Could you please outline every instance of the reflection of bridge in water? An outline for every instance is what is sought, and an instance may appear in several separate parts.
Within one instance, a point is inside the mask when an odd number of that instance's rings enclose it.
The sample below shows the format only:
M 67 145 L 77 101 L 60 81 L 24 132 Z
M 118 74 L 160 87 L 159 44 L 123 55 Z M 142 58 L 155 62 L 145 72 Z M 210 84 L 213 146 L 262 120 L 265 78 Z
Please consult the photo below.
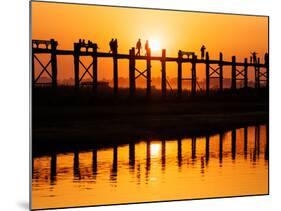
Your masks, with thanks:
M 204 173 L 204 169 L 208 167 L 209 162 L 213 159 L 218 159 L 221 168 L 223 166 L 224 158 L 230 158 L 234 162 L 238 154 L 237 151 L 237 130 L 234 129 L 228 132 L 217 134 L 219 143 L 211 142 L 210 140 L 213 136 L 208 135 L 203 138 L 201 137 L 192 137 L 190 142 L 191 148 L 190 155 L 184 155 L 183 154 L 183 144 L 186 140 L 180 139 L 176 140 L 176 145 L 175 158 L 172 162 L 176 162 L 179 169 L 183 168 L 184 163 L 183 157 L 186 156 L 189 158 L 184 162 L 189 165 L 193 165 L 199 161 L 201 166 L 201 173 Z M 253 146 L 250 150 L 249 145 L 249 139 L 248 134 L 249 128 L 245 127 L 238 130 L 243 130 L 243 142 L 239 140 L 242 150 L 239 154 L 244 156 L 244 159 L 250 159 L 253 165 L 260 159 L 261 153 L 263 151 L 263 158 L 268 161 L 269 146 L 268 129 L 269 131 L 268 125 L 264 128 L 265 133 L 263 137 L 265 137 L 263 149 L 261 151 L 261 126 L 254 126 Z M 94 148 L 91 153 L 92 155 L 91 164 L 91 171 L 89 170 L 81 172 L 79 154 L 84 152 L 74 151 L 73 154 L 73 177 L 74 181 L 79 180 L 83 180 L 83 178 L 91 178 L 91 180 L 95 181 L 99 172 L 99 162 L 102 162 L 103 157 L 98 158 L 98 148 Z M 129 152 L 127 165 L 130 173 L 136 173 L 137 178 L 140 180 L 141 171 L 140 166 L 136 159 L 136 147 L 137 143 L 130 143 L 128 147 Z M 145 142 L 146 148 L 144 151 L 146 153 L 144 165 L 145 165 L 145 174 L 146 181 L 148 181 L 153 162 L 152 161 L 153 145 L 152 141 L 149 140 Z M 112 147 L 112 161 L 109 178 L 113 183 L 117 180 L 119 163 L 118 162 L 118 151 L 119 147 L 117 144 Z M 51 185 L 55 184 L 57 177 L 57 164 L 58 166 L 57 158 L 58 154 L 52 153 L 50 156 L 49 181 Z M 159 143 L 161 151 L 159 147 L 159 160 L 161 168 L 161 171 L 166 171 L 167 157 L 166 153 L 167 149 L 167 143 L 171 141 L 161 140 Z M 205 140 L 205 148 L 203 154 L 198 155 L 197 151 L 198 139 L 201 141 Z M 34 169 L 34 166 L 33 167 L 33 179 L 40 179 L 40 171 Z M 218 152 L 210 152 L 210 146 L 218 143 Z M 230 144 L 230 151 L 226 151 L 224 148 L 224 144 Z M 226 133 L 230 133 L 230 140 L 225 140 Z M 34 165 L 34 159 L 39 159 L 34 157 L 33 159 L 32 165 Z M 71 169 L 67 170 L 71 172 Z

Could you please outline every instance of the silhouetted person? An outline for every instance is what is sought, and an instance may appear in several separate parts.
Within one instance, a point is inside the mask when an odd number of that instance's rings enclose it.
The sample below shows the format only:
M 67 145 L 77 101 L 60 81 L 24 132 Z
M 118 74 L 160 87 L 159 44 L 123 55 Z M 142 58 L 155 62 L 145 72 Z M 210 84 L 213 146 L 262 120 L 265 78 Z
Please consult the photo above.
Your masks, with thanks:
M 269 54 L 267 53 L 265 53 L 264 57 L 264 61 L 266 64 L 269 63 Z
M 146 56 L 149 49 L 149 41 L 147 39 L 145 44 Z
M 252 64 L 253 57 L 251 55 L 250 58 L 250 63 Z
M 113 53 L 114 45 L 114 40 L 113 37 L 109 43 L 110 49 L 109 53 L 113 52 L 111 53 Z
M 203 44 L 200 50 L 201 52 L 201 58 L 203 59 L 205 55 L 205 50 L 206 48 Z
M 141 46 L 142 48 L 141 43 L 141 39 L 139 39 L 136 45 L 137 52 L 136 55 L 139 56 L 140 56 Z
M 95 42 L 93 45 L 93 48 L 98 49 L 100 48 L 98 46 Z
M 116 53 L 118 48 L 118 42 L 116 38 L 113 42 L 113 53 Z
M 255 52 L 251 52 L 253 59 L 253 63 L 256 64 L 257 62 L 257 53 Z

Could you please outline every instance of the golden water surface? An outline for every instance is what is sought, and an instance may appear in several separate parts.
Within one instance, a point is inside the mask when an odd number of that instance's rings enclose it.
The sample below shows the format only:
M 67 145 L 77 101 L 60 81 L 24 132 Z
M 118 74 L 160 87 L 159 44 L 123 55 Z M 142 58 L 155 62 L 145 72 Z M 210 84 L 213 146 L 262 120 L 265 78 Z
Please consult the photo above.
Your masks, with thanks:
M 145 140 L 135 143 L 104 148 L 97 148 L 81 151 L 54 154 L 47 156 L 33 157 L 32 190 L 32 209 L 96 205 L 153 201 L 171 200 L 248 195 L 268 193 L 268 146 L 267 129 L 266 125 L 260 125 L 231 130 L 225 133 L 208 136 L 174 140 Z

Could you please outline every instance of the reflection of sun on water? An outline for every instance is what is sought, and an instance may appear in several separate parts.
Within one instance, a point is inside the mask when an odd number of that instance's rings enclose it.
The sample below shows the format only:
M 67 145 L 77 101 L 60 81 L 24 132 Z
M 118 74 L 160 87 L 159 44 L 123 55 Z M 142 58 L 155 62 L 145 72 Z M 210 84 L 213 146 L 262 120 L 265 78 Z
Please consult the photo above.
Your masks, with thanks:
M 161 146 L 159 145 L 161 144 L 151 144 L 150 148 L 151 156 L 159 156 Z

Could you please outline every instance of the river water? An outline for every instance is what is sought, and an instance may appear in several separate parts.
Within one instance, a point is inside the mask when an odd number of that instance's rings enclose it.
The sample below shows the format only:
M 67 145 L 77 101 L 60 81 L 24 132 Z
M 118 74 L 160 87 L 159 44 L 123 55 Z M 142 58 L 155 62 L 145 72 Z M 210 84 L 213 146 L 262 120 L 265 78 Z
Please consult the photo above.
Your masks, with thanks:
M 41 156 L 33 158 L 32 183 L 32 209 L 82 206 L 157 201 L 218 197 L 263 194 L 268 194 L 268 134 L 266 125 L 260 125 L 241 128 L 209 136 L 170 140 L 143 140 L 139 142 L 125 145 L 117 145 L 105 148 L 96 148 L 87 150 Z

